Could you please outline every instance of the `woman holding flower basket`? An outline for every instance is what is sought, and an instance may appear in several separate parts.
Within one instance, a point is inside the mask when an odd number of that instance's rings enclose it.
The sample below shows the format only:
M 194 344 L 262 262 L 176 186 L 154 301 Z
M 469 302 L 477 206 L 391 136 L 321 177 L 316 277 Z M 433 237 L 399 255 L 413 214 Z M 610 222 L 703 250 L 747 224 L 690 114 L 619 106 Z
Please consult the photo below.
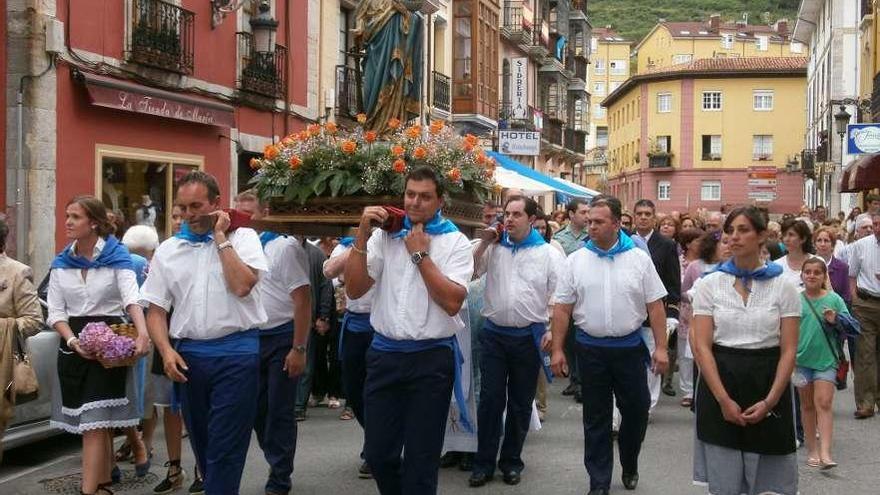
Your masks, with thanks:
M 58 380 L 53 396 L 52 426 L 83 436 L 82 475 L 82 493 L 109 493 L 112 446 L 111 428 L 136 426 L 140 419 L 135 398 L 134 375 L 126 364 L 147 352 L 149 344 L 142 307 L 138 304 L 138 286 L 129 251 L 112 235 L 114 229 L 100 200 L 91 196 L 80 196 L 67 203 L 65 233 L 73 242 L 56 257 L 51 266 L 48 294 L 48 324 L 60 334 L 61 340 L 58 355 Z M 126 312 L 134 324 L 136 335 L 119 336 L 109 326 L 122 324 Z M 134 448 L 138 462 L 147 466 L 146 451 L 141 441 Z

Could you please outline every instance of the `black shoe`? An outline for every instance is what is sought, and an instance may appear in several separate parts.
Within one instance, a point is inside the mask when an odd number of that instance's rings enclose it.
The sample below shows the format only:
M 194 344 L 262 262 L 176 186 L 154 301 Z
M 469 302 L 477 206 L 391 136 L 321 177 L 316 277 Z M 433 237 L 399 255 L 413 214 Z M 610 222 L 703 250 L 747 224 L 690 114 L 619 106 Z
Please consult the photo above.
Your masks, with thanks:
M 599 488 L 591 490 L 590 490 L 587 495 L 609 495 L 609 489 L 605 488 Z
M 459 464 L 459 470 L 465 472 L 469 472 L 473 470 L 474 453 L 462 453 L 461 458 Z
M 367 462 L 363 462 L 359 468 L 358 473 L 358 477 L 361 479 L 372 479 L 373 477 L 371 469 Z
M 301 422 L 306 420 L 307 419 L 307 415 L 305 410 L 298 410 L 296 411 L 295 412 L 295 419 L 297 422 Z
M 666 395 L 672 397 L 676 396 L 676 392 L 671 384 L 664 384 L 662 388 L 662 392 Z
M 637 487 L 639 479 L 638 472 L 629 474 L 623 473 L 622 476 L 622 480 L 624 487 L 628 490 L 635 490 Z
M 575 383 L 572 382 L 563 390 L 562 395 L 565 396 L 569 396 L 574 395 L 576 391 L 578 391 L 580 387 Z
M 517 472 L 511 471 L 509 472 L 503 473 L 503 482 L 508 485 L 515 485 L 519 484 L 521 480 L 521 475 Z
M 181 487 L 186 477 L 186 473 L 181 469 L 179 460 L 177 461 L 170 461 L 165 464 L 165 467 L 167 467 L 166 478 L 152 490 L 154 494 L 159 495 L 170 493 Z
M 576 403 L 583 403 L 583 399 L 582 394 L 580 389 L 579 389 L 575 392 L 574 397 L 574 399 Z
M 204 483 L 201 477 L 197 477 L 190 486 L 188 490 L 188 495 L 202 495 L 205 493 L 204 488 Z
M 440 464 L 439 464 L 441 468 L 448 468 L 456 466 L 460 463 L 462 454 L 461 452 L 453 451 L 449 451 L 440 457 Z
M 479 487 L 483 486 L 489 482 L 493 480 L 493 475 L 482 473 L 472 473 L 468 481 L 470 487 Z

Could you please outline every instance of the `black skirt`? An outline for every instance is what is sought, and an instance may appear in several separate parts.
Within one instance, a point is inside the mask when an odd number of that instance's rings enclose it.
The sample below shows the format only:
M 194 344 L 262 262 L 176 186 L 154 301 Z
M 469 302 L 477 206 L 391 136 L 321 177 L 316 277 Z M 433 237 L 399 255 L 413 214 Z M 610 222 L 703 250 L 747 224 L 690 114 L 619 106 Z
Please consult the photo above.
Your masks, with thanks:
M 725 420 L 719 404 L 700 375 L 697 386 L 696 403 L 697 437 L 703 442 L 733 449 L 765 455 L 784 455 L 796 452 L 792 388 L 788 386 L 768 416 L 756 424 L 741 427 Z M 773 384 L 780 356 L 780 347 L 760 349 L 739 349 L 713 345 L 713 352 L 721 381 L 728 394 L 744 411 L 767 396 Z
M 85 359 L 67 346 L 65 342 L 61 342 L 58 351 L 57 369 L 62 399 L 63 412 L 68 415 L 74 411 L 80 411 L 94 404 L 111 404 L 126 399 L 126 381 L 129 368 L 121 367 L 106 369 L 96 360 Z M 116 316 L 88 316 L 84 317 L 69 317 L 68 324 L 77 337 L 87 323 L 102 321 L 109 325 L 123 323 L 123 318 Z

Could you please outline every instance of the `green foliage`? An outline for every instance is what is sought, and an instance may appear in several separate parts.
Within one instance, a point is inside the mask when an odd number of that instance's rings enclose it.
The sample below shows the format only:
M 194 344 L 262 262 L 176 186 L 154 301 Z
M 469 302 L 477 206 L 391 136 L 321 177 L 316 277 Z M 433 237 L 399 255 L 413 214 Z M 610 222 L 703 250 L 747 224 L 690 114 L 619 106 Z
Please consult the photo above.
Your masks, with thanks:
M 588 5 L 590 21 L 595 28 L 610 25 L 623 37 L 636 43 L 651 30 L 661 17 L 669 21 L 707 21 L 711 14 L 719 13 L 724 21 L 733 21 L 742 19 L 743 13 L 748 13 L 749 24 L 771 24 L 781 18 L 787 18 L 789 22 L 789 29 L 793 29 L 800 0 L 654 0 L 649 2 L 644 0 L 589 0 Z M 769 18 L 764 14 L 769 12 Z

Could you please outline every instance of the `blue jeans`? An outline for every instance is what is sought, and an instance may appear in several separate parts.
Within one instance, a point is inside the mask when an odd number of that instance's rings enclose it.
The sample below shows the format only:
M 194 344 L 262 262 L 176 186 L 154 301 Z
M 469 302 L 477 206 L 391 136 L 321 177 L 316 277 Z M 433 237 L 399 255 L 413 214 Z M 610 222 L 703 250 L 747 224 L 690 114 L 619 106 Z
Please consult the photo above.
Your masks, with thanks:
M 206 495 L 234 495 L 239 493 L 239 486 L 245 463 L 256 412 L 257 393 L 259 384 L 259 356 L 255 354 L 208 357 L 182 352 L 182 356 L 190 369 L 186 373 L 188 381 L 180 385 L 183 414 L 200 472 L 203 473 Z
M 292 347 L 292 333 L 284 333 L 275 335 L 260 335 L 260 376 L 256 418 L 254 429 L 259 444 L 270 467 L 269 477 L 264 488 L 274 493 L 288 493 L 291 489 L 291 483 L 297 438 L 297 424 L 294 413 L 299 378 L 290 378 L 283 369 L 286 357 Z

